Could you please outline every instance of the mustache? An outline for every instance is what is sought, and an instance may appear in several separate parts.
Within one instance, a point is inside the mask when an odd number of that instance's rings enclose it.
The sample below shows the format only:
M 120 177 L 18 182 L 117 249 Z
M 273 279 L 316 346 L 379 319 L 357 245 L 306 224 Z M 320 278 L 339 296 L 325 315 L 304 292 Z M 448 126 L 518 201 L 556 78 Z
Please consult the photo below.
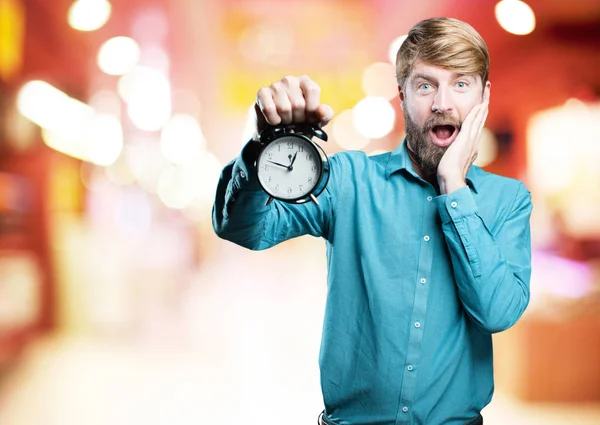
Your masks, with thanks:
M 463 123 L 448 113 L 442 113 L 440 114 L 436 114 L 427 119 L 423 126 L 423 131 L 428 132 L 437 126 L 442 125 L 451 125 L 455 127 L 459 132 Z

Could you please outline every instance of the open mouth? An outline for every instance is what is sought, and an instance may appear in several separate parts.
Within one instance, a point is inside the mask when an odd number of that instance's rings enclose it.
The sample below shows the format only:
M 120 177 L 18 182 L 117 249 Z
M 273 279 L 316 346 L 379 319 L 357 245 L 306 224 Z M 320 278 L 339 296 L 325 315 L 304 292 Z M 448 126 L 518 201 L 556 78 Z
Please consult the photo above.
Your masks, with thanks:
M 454 125 L 446 124 L 437 125 L 432 128 L 431 131 L 433 138 L 434 144 L 443 147 L 449 146 L 454 140 L 456 136 L 457 129 Z

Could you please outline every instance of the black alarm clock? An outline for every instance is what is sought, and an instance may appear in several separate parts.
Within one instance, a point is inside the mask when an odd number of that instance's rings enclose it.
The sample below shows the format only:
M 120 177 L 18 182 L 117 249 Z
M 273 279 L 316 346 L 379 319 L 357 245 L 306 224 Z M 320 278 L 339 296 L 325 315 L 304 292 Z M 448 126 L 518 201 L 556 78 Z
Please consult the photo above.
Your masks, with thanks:
M 293 204 L 300 204 L 311 200 L 318 205 L 317 198 L 326 187 L 330 173 L 328 157 L 322 148 L 311 139 L 315 137 L 327 142 L 327 135 L 319 126 L 303 123 L 274 126 L 270 126 L 261 132 L 259 136 L 259 142 L 263 145 L 259 152 L 256 163 L 258 180 L 262 188 L 269 196 L 267 206 L 274 199 Z

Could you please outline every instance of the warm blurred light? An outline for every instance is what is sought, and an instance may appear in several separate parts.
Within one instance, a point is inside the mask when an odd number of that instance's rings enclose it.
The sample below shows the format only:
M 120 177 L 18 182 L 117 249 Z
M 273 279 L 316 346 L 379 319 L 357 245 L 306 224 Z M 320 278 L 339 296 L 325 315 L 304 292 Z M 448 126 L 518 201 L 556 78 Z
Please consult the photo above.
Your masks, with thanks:
M 196 93 L 190 90 L 176 89 L 172 91 L 172 101 L 173 113 L 178 114 L 185 114 L 190 115 L 196 117 L 200 115 L 201 109 L 201 104 L 199 99 Z
M 241 141 L 241 147 L 245 146 L 248 141 L 253 138 L 254 134 L 256 131 L 257 121 L 255 108 L 253 104 L 248 110 L 246 117 L 246 121 L 242 132 Z
M 402 44 L 407 37 L 407 35 L 402 35 L 391 42 L 388 53 L 388 58 L 391 64 L 395 66 L 396 62 L 397 54 Z
M 201 170 L 196 167 L 181 165 L 170 165 L 161 175 L 158 182 L 157 194 L 161 200 L 167 207 L 175 209 L 183 209 L 191 203 L 196 195 L 199 186 L 201 186 L 205 183 L 201 180 Z
M 117 228 L 128 234 L 144 234 L 149 230 L 152 222 L 152 206 L 147 194 L 138 190 L 129 190 L 121 193 L 120 196 L 117 196 L 114 208 L 114 217 Z
M 375 139 L 383 137 L 388 134 L 393 130 L 395 121 L 395 112 L 392 106 L 387 99 L 380 97 L 366 97 L 358 103 L 353 109 L 353 123 L 359 133 L 368 138 Z
M 158 182 L 163 171 L 169 167 L 169 163 L 160 150 L 158 139 L 147 137 L 149 138 L 138 139 L 134 138 L 128 143 L 127 150 L 126 161 L 135 179 L 146 192 L 154 194 L 157 190 Z
M 135 177 L 129 165 L 129 156 L 132 154 L 128 146 L 124 146 L 117 160 L 105 168 L 106 175 L 110 181 L 119 185 L 129 185 L 135 182 Z
M 335 117 L 332 123 L 332 133 L 337 144 L 344 149 L 354 150 L 361 149 L 369 143 L 369 138 L 359 133 L 356 129 L 353 122 L 353 110 L 345 110 Z
M 543 303 L 544 299 L 544 295 L 548 295 L 560 298 L 575 299 L 582 298 L 589 294 L 593 289 L 593 280 L 592 271 L 589 265 L 584 262 L 570 260 L 551 253 L 535 250 L 532 255 L 531 294 L 532 308 L 547 308 L 547 304 Z
M 107 74 L 112 75 L 122 75 L 131 71 L 140 59 L 140 48 L 137 42 L 131 38 L 122 36 L 118 36 L 110 39 L 103 43 L 98 52 L 97 59 L 97 63 L 100 69 Z
M 21 70 L 24 55 L 25 29 L 25 6 L 22 1 L 16 0 L 0 0 L 0 81 L 3 80 L 7 81 L 17 75 Z
M 101 28 L 108 20 L 111 14 L 111 4 L 106 0 L 76 0 L 71 6 L 68 13 L 68 21 L 72 28 L 82 31 L 92 31 Z
M 120 120 L 116 116 L 105 114 L 97 114 L 94 119 L 93 124 L 88 128 L 86 136 L 89 148 L 88 153 L 88 159 L 92 162 L 98 165 L 105 166 L 109 165 L 115 162 L 121 153 L 123 146 L 123 133 Z
M 168 32 L 168 22 L 164 13 L 158 8 L 151 7 L 142 10 L 134 17 L 131 32 L 133 37 L 144 45 L 155 43 L 159 44 L 163 42 Z
M 37 80 L 26 83 L 19 92 L 17 99 L 17 106 L 20 113 L 44 129 L 42 135 L 45 142 L 51 147 L 61 152 L 80 159 L 87 159 L 87 153 L 88 149 L 84 136 L 86 128 L 92 122 L 94 115 L 93 109 L 86 104 L 74 99 L 47 83 Z
M 201 184 L 197 185 L 196 194 L 195 198 L 184 208 L 183 212 L 186 217 L 194 221 L 200 221 L 207 218 L 212 207 L 217 186 L 222 168 L 222 164 L 218 160 L 212 153 L 207 152 L 200 161 L 197 166 L 199 173 L 198 177 Z
M 20 113 L 27 118 L 41 127 L 46 128 L 51 128 L 60 124 L 62 118 L 64 122 L 64 113 L 63 108 L 79 107 L 80 111 L 87 110 L 92 110 L 88 106 L 71 98 L 66 94 L 47 83 L 39 80 L 35 80 L 24 84 L 20 90 L 17 97 L 17 106 Z
M 98 113 L 105 114 L 110 114 L 116 116 L 121 116 L 121 100 L 117 92 L 109 90 L 100 90 L 92 95 L 87 103 Z
M 292 56 L 294 41 L 293 33 L 288 25 L 283 25 L 261 24 L 247 28 L 242 37 L 241 35 L 239 48 L 245 59 L 252 62 L 257 62 L 271 65 L 276 64 L 283 64 Z
M 72 129 L 75 131 L 70 131 L 62 132 L 45 129 L 43 128 L 41 133 L 42 139 L 47 146 L 57 151 L 81 160 L 87 160 L 88 156 L 88 146 L 83 141 L 77 129 Z
M 496 18 L 501 27 L 510 33 L 517 35 L 525 35 L 531 33 L 535 28 L 536 22 L 534 13 L 530 6 L 519 0 L 502 0 L 496 4 L 495 9 Z
M 367 96 L 382 97 L 388 100 L 395 98 L 398 94 L 398 85 L 396 79 L 396 71 L 394 66 L 388 63 L 382 62 L 371 64 L 364 72 L 362 78 L 362 88 Z
M 184 164 L 198 159 L 205 149 L 206 143 L 199 124 L 195 118 L 189 115 L 180 114 L 172 116 L 162 129 L 161 138 L 161 151 L 169 161 L 175 164 Z
M 131 74 L 121 77 L 126 79 L 122 79 L 122 84 L 119 85 L 119 93 L 128 104 L 128 114 L 133 124 L 141 130 L 150 131 L 155 131 L 160 130 L 170 117 L 171 113 L 171 91 L 170 84 L 166 77 L 161 73 L 153 69 L 147 68 L 136 67 Z
M 497 157 L 498 153 L 498 149 L 497 140 L 493 132 L 487 128 L 485 126 L 482 130 L 477 157 L 474 164 L 480 167 L 484 167 L 488 165 L 494 161 Z
M 148 46 L 143 46 L 141 50 L 141 54 L 139 64 L 159 71 L 168 74 L 170 65 L 170 59 L 168 54 L 166 50 L 161 47 L 157 45 L 150 45 Z
M 56 150 L 79 159 L 93 162 L 99 165 L 107 165 L 111 163 L 119 156 L 123 143 L 123 136 L 120 122 L 115 115 L 97 114 L 91 106 L 72 98 L 49 84 L 42 81 L 32 81 L 25 84 L 20 91 L 17 98 L 17 106 L 20 113 L 43 128 L 42 137 L 45 143 L 50 147 Z
M 536 113 L 529 121 L 527 138 L 528 152 L 528 171 L 533 188 L 539 190 L 548 195 L 558 194 L 562 192 L 566 193 L 584 184 L 589 184 L 593 181 L 600 181 L 600 169 L 597 162 L 600 157 L 600 145 L 595 137 L 589 135 L 600 135 L 600 103 L 587 105 L 577 100 L 569 100 L 565 105 Z

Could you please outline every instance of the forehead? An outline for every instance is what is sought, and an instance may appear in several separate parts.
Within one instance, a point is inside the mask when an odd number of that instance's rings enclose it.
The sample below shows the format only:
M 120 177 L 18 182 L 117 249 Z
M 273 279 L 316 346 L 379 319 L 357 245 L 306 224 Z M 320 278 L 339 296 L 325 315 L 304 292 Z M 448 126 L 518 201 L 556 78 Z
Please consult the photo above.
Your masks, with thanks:
M 477 73 L 467 73 L 442 67 L 425 62 L 421 60 L 417 59 L 414 63 L 408 79 L 412 81 L 416 79 L 421 78 L 436 80 L 453 79 L 459 77 L 465 77 L 474 79 L 476 82 L 480 82 L 481 78 Z

